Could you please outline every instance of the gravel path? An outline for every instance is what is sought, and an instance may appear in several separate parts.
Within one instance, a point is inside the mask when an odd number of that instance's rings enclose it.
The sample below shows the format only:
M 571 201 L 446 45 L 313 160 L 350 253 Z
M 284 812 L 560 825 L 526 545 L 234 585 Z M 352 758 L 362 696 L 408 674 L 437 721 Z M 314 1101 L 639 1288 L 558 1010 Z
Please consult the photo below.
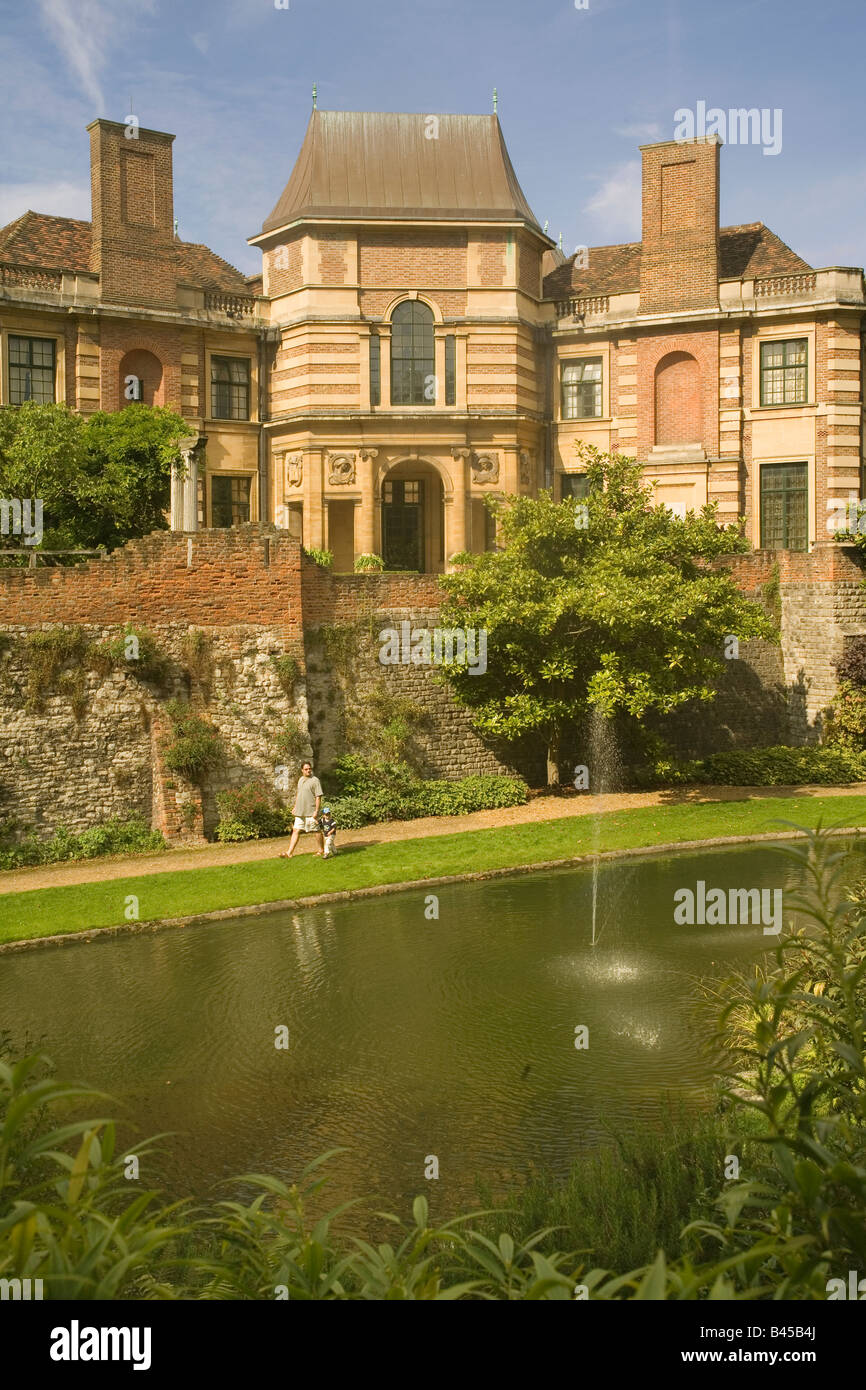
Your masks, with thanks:
M 412 839 L 564 818 L 573 818 L 637 808 L 717 801 L 755 800 L 808 794 L 817 798 L 866 793 L 866 783 L 842 787 L 733 788 L 715 787 L 588 795 L 566 790 L 560 795 L 537 794 L 525 805 L 454 816 L 386 823 L 338 833 L 338 843 L 371 846 L 397 840 Z M 210 844 L 198 847 L 175 849 L 156 854 L 73 862 L 0 872 L 0 894 L 186 870 L 259 861 L 278 856 L 287 846 L 288 838 L 234 844 Z M 297 853 L 315 853 L 314 837 L 301 837 Z

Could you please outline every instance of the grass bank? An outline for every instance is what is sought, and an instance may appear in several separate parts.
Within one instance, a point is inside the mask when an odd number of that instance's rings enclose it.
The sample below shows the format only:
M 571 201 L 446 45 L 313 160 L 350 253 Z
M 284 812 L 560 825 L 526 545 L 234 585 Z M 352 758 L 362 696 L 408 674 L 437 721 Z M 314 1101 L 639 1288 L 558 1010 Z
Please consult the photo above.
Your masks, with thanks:
M 585 816 L 373 845 L 351 844 L 329 863 L 305 854 L 290 861 L 278 859 L 33 890 L 0 897 L 0 943 L 120 925 L 129 920 L 131 898 L 136 898 L 139 921 L 185 917 L 232 908 L 400 883 L 525 866 L 611 850 L 625 850 L 729 836 L 760 834 L 789 829 L 784 820 L 806 828 L 820 823 L 850 827 L 866 826 L 866 795 L 835 796 L 831 803 L 806 794 L 789 797 L 657 806 L 607 813 L 599 818 L 597 835 L 592 818 Z

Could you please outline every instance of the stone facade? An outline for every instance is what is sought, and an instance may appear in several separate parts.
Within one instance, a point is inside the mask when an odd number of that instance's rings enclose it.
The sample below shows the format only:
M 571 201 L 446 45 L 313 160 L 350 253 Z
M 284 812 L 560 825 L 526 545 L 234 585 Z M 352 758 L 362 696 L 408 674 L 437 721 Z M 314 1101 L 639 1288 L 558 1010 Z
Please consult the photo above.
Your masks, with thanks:
M 497 746 L 473 730 L 470 711 L 457 705 L 435 667 L 381 663 L 381 630 L 438 626 L 439 584 L 431 575 L 332 575 L 302 556 L 298 544 L 274 527 L 253 526 L 186 536 L 163 532 L 131 544 L 105 560 L 62 571 L 0 571 L 0 814 L 15 817 L 46 836 L 61 823 L 76 831 L 133 811 L 175 840 L 213 833 L 217 817 L 215 798 L 220 790 L 260 779 L 275 784 L 282 766 L 295 776 L 302 752 L 312 750 L 322 770 L 344 751 L 381 751 L 381 726 L 401 709 L 410 729 L 406 754 L 429 776 L 519 772 L 535 786 L 544 781 L 540 748 Z M 866 632 L 866 601 L 859 555 L 850 548 L 827 545 L 807 555 L 754 553 L 725 560 L 743 591 L 781 612 L 782 644 L 747 643 L 726 668 L 716 704 L 685 710 L 663 728 L 682 755 L 699 756 L 720 747 L 815 741 L 835 689 L 835 665 L 848 638 Z M 162 752 L 172 730 L 166 707 L 172 698 L 184 701 L 219 733 L 223 754 L 200 788 L 167 771 Z M 125 634 L 129 625 L 152 634 L 167 669 L 158 680 L 137 674 L 132 660 L 102 671 L 86 651 Z M 59 630 L 68 634 L 80 627 L 80 646 L 33 692 L 31 637 Z M 298 751 L 279 755 L 277 739 L 291 728 Z M 278 663 L 282 657 L 294 662 L 295 678 L 286 688 Z

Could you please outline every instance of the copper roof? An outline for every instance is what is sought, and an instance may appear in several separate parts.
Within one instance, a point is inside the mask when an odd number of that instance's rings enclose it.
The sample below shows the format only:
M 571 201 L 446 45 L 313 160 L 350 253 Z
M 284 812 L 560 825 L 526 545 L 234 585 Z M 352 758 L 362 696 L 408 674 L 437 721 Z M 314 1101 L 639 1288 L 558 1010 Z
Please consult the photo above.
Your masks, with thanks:
M 89 272 L 92 236 L 92 223 L 28 211 L 0 230 L 0 262 L 80 273 Z M 178 259 L 178 274 L 180 279 L 204 290 L 221 290 L 238 293 L 249 292 L 246 276 L 203 244 L 178 242 L 174 244 Z
M 563 299 L 576 295 L 606 295 L 638 292 L 640 287 L 641 242 L 588 248 L 587 267 L 574 267 L 575 255 L 544 278 L 544 298 Z M 806 272 L 813 269 L 762 222 L 719 229 L 719 279 L 749 279 L 757 277 Z
M 432 219 L 443 220 L 520 220 L 541 231 L 521 189 L 508 154 L 497 115 L 439 115 L 314 111 L 288 184 L 261 228 L 265 234 L 303 217 Z

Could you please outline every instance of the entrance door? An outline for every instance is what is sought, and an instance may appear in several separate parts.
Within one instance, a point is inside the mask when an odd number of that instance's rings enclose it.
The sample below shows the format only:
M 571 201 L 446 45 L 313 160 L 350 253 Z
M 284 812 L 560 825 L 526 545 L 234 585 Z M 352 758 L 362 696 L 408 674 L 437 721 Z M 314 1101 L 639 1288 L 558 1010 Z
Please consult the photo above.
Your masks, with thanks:
M 423 539 L 424 483 L 420 480 L 386 480 L 383 487 L 382 526 L 384 566 L 386 570 L 424 570 Z

